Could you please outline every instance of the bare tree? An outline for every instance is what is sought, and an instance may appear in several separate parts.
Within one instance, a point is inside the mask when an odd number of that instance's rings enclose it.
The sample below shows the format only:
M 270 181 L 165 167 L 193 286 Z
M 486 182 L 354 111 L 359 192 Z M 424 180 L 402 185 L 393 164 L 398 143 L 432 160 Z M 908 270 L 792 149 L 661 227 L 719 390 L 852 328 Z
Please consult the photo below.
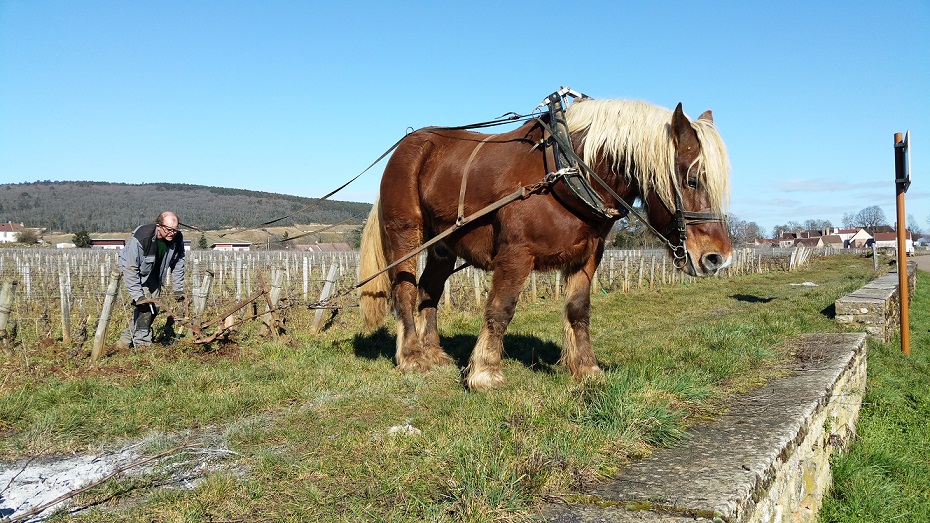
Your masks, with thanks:
M 781 225 L 776 225 L 772 230 L 772 238 L 780 238 L 784 233 L 788 233 L 790 232 L 794 233 L 799 232 L 805 230 L 803 225 L 796 221 L 790 221 L 785 224 Z
M 38 233 L 33 229 L 26 228 L 17 233 L 16 238 L 17 243 L 22 244 L 28 245 L 32 245 L 38 243 L 40 238 Z
M 874 205 L 860 210 L 855 217 L 855 225 L 861 227 L 868 229 L 874 229 L 879 226 L 887 225 L 887 220 L 883 211 L 879 206 Z
M 832 227 L 832 222 L 829 220 L 807 219 L 804 223 L 805 230 L 818 231 L 824 231 Z
M 631 215 L 627 216 L 617 221 L 613 228 L 614 239 L 612 243 L 614 247 L 624 249 L 634 249 L 653 248 L 660 247 L 662 244 L 640 221 Z M 642 211 L 641 206 L 636 209 Z
M 730 215 L 728 222 L 730 235 L 735 244 L 754 244 L 756 240 L 762 238 L 762 231 L 758 224 L 754 222 L 747 222 L 738 218 L 734 215 Z
M 842 223 L 842 227 L 845 229 L 851 229 L 856 227 L 855 221 L 855 214 L 851 213 L 852 212 L 848 212 L 843 214 Z

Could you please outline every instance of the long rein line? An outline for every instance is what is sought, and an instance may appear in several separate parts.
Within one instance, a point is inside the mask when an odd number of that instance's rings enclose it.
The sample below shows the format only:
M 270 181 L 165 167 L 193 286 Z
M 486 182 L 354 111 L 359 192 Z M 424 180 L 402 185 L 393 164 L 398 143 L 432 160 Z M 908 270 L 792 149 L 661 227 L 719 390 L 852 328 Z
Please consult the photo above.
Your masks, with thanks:
M 320 198 L 315 199 L 307 205 L 284 216 L 279 217 L 239 231 L 240 232 L 260 229 L 296 215 L 317 206 L 345 188 L 371 169 L 394 151 L 412 130 L 408 129 L 404 136 L 399 139 L 363 170 L 346 182 Z M 441 130 L 459 130 L 478 129 L 508 124 L 518 121 L 531 119 L 532 115 L 521 115 L 513 112 L 509 112 L 495 119 L 466 125 L 452 126 L 427 127 L 430 131 Z M 180 225 L 189 229 L 204 233 L 202 229 L 192 225 L 179 222 Z M 289 241 L 310 234 L 314 234 L 321 231 L 312 231 L 283 241 Z M 223 237 L 228 233 L 224 233 L 219 236 Z
M 320 300 L 306 304 L 308 308 L 330 308 L 327 304 L 358 289 L 373 280 L 380 275 L 435 244 L 465 225 L 485 215 L 518 199 L 526 197 L 529 193 L 534 192 L 542 186 L 543 181 L 533 185 L 523 187 L 467 217 L 398 260 L 378 272 L 355 284 L 344 288 Z M 274 219 L 244 230 L 253 230 L 270 225 L 305 211 L 321 203 L 340 191 L 356 180 L 393 152 L 410 133 L 410 131 L 399 139 L 367 167 L 344 184 L 308 205 L 287 215 Z M 442 130 L 463 130 L 478 129 L 508 124 L 522 120 L 529 121 L 535 117 L 531 115 L 522 115 L 511 112 L 492 120 L 467 125 L 427 127 L 423 130 L 435 131 Z M 201 229 L 191 225 L 178 222 L 183 226 L 204 233 Z M 313 231 L 287 239 L 290 240 L 320 232 Z M 464 265 L 455 269 L 455 273 L 468 265 Z

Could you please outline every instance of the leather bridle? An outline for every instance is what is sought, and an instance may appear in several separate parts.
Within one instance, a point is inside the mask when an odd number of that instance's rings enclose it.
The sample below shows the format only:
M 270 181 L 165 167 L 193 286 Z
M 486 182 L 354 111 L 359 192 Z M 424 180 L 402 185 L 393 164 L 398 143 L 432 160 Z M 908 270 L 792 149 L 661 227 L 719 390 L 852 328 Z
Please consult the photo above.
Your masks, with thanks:
M 648 220 L 623 199 L 576 154 L 571 144 L 570 137 L 564 115 L 564 96 L 581 97 L 585 96 L 565 88 L 549 96 L 543 103 L 549 108 L 551 126 L 540 118 L 536 118 L 544 129 L 548 131 L 554 147 L 557 167 L 561 161 L 573 166 L 568 168 L 580 169 L 595 181 L 632 215 L 638 219 L 649 231 L 666 244 L 672 254 L 674 266 L 682 270 L 689 265 L 694 273 L 695 265 L 686 247 L 687 233 L 687 226 L 709 223 L 724 223 L 728 221 L 726 215 L 711 212 L 691 211 L 684 210 L 679 168 L 676 163 L 675 171 L 671 174 L 675 209 L 669 209 L 663 200 L 663 204 L 672 216 L 673 220 L 665 234 L 653 227 Z M 679 243 L 673 244 L 669 238 L 673 231 L 677 232 Z M 689 173 L 696 163 L 689 166 Z

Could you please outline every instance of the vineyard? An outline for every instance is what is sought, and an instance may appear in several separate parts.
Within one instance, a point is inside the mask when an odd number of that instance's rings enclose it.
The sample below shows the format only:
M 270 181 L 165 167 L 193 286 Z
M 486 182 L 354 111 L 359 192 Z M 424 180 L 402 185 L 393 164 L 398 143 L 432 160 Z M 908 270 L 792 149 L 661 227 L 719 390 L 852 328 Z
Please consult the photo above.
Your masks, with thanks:
M 291 309 L 311 307 L 332 296 L 325 304 L 334 310 L 355 305 L 355 294 L 347 291 L 357 280 L 358 252 L 324 253 L 280 251 L 228 252 L 192 251 L 187 254 L 186 288 L 202 319 L 219 318 L 232 326 L 255 317 L 265 300 L 252 300 L 252 307 L 234 307 L 274 281 L 276 305 L 285 317 Z M 0 312 L 12 317 L 4 343 L 7 348 L 16 344 L 42 343 L 46 340 L 65 340 L 78 351 L 94 333 L 104 305 L 107 289 L 117 264 L 118 250 L 96 250 L 3 249 L 0 253 L 0 278 L 8 304 L 0 303 Z M 661 250 L 606 251 L 591 292 L 631 292 L 671 285 L 689 285 L 694 279 L 673 268 L 670 258 Z M 807 250 L 744 249 L 736 252 L 734 262 L 720 277 L 776 271 L 790 271 L 806 263 L 813 251 Z M 479 309 L 486 295 L 491 276 L 484 271 L 465 266 L 447 281 L 441 307 L 470 311 Z M 560 300 L 563 283 L 560 273 L 534 273 L 527 281 L 520 300 L 532 302 L 541 299 Z M 104 342 L 113 343 L 128 319 L 129 297 L 121 288 L 116 288 L 112 318 Z M 320 315 L 318 311 L 315 324 L 319 327 Z M 212 283 L 205 288 L 207 274 Z
M 456 363 L 425 373 L 394 373 L 392 327 L 362 334 L 355 292 L 357 254 L 280 251 L 243 253 L 189 252 L 186 287 L 189 304 L 180 315 L 217 326 L 231 318 L 236 327 L 224 338 L 198 346 L 191 331 L 145 350 L 117 348 L 115 343 L 131 309 L 120 281 L 112 277 L 117 251 L 0 249 L 0 299 L 8 336 L 0 351 L 0 452 L 11 478 L 36 456 L 119 455 L 119 448 L 139 449 L 130 461 L 173 452 L 181 445 L 193 445 L 151 470 L 122 473 L 102 488 L 73 498 L 78 520 L 297 521 L 490 521 L 502 513 L 511 521 L 527 520 L 546 496 L 572 492 L 638 457 L 648 448 L 676 444 L 687 425 L 715 411 L 718 399 L 779 372 L 782 359 L 792 357 L 789 340 L 800 333 L 843 329 L 821 311 L 872 276 L 872 261 L 862 256 L 824 256 L 823 251 L 739 251 L 726 274 L 698 281 L 681 276 L 661 251 L 611 251 L 606 254 L 592 290 L 598 362 L 606 372 L 603 380 L 576 382 L 558 367 L 562 326 L 558 320 L 564 279 L 553 272 L 528 278 L 506 347 L 507 386 L 492 394 L 470 394 L 461 385 L 461 368 L 473 347 L 490 274 L 465 268 L 455 274 L 439 306 L 443 348 Z M 268 302 L 264 296 L 239 309 L 238 304 L 267 289 L 278 297 L 277 316 L 285 334 L 262 321 Z M 108 305 L 112 312 L 100 361 L 94 364 L 91 340 Z M 331 309 L 309 309 L 327 289 L 336 297 Z M 175 488 L 175 474 L 202 479 L 200 486 Z M 186 470 L 189 452 L 199 466 L 193 477 Z M 25 474 L 0 485 L 31 485 Z M 164 313 L 156 319 L 156 333 L 167 321 Z M 203 303 L 202 316 L 188 313 Z

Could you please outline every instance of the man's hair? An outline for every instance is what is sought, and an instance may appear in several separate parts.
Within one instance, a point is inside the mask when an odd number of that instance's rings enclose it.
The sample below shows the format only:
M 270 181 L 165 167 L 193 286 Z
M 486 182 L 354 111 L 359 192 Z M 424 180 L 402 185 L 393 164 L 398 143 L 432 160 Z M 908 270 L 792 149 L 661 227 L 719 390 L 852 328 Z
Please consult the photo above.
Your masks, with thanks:
M 155 223 L 158 225 L 164 225 L 164 221 L 163 217 L 170 213 L 168 211 L 164 211 L 157 216 Z

